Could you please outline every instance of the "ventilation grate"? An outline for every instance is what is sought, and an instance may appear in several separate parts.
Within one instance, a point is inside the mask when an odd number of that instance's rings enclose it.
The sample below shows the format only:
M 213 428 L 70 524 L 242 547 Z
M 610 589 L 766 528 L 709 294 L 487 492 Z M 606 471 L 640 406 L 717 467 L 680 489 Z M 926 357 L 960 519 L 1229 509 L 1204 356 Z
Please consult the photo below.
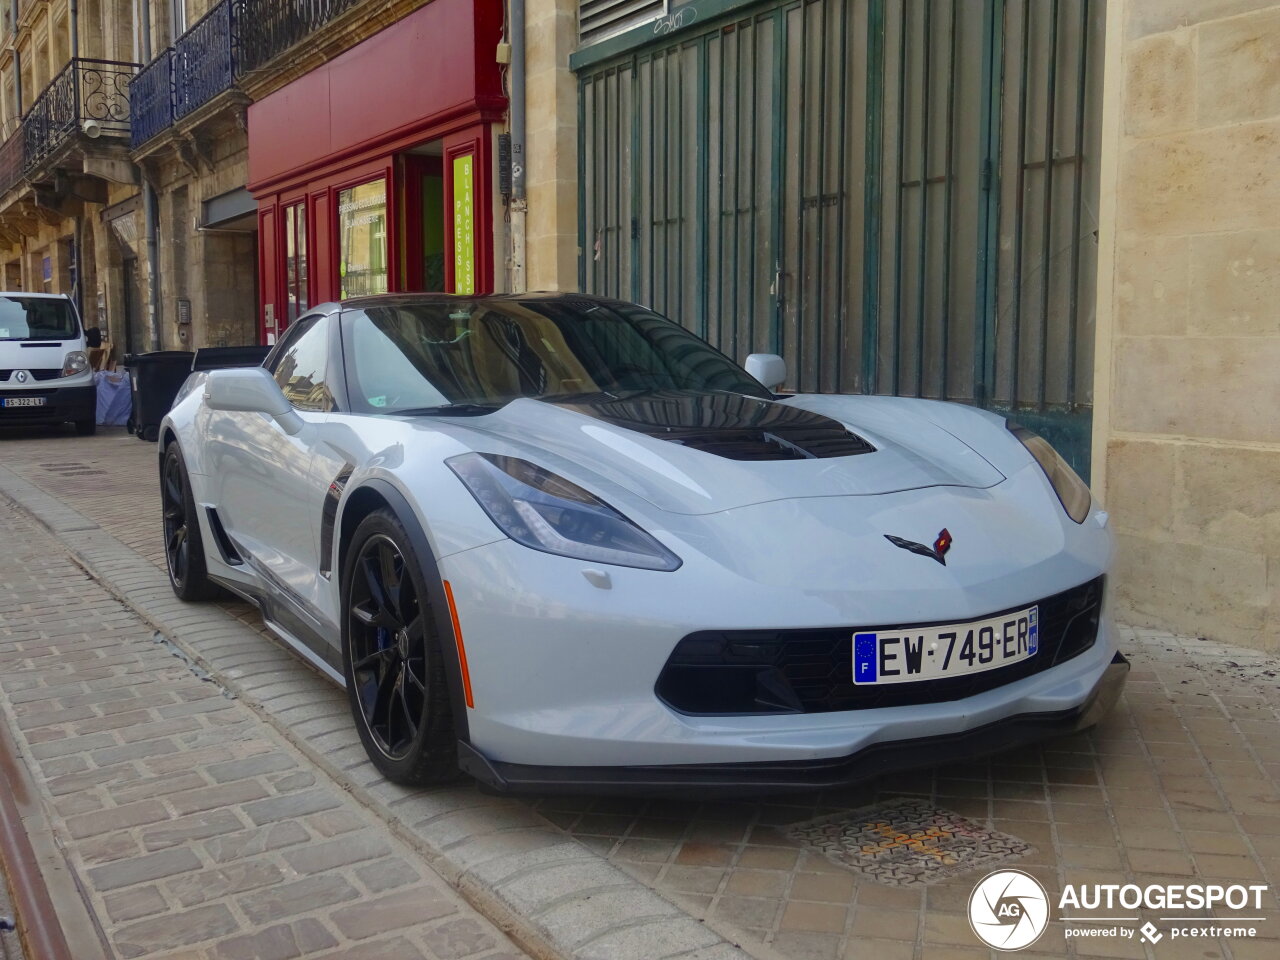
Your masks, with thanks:
M 617 34 L 637 25 L 655 20 L 665 15 L 667 11 L 667 0 L 582 0 L 579 7 L 579 37 L 582 44 L 593 43 Z
M 658 434 L 662 439 L 729 459 L 751 461 L 818 459 L 848 456 L 873 452 L 875 448 L 864 439 L 846 430 L 836 422 L 818 426 L 779 424 L 770 429 L 719 429 Z

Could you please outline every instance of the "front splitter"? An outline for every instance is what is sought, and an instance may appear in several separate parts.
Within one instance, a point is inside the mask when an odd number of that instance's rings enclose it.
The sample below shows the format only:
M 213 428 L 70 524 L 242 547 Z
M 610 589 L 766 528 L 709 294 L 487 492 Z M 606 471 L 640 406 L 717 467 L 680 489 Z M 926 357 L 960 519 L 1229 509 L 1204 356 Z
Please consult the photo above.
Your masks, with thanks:
M 667 797 L 718 797 L 804 792 L 864 782 L 887 774 L 945 763 L 963 762 L 1092 727 L 1110 711 L 1119 697 L 1131 665 L 1118 651 L 1086 699 L 1076 708 L 1057 712 L 1020 714 L 962 732 L 875 744 L 847 756 L 809 760 L 768 762 L 625 766 L 559 766 L 518 764 L 492 760 L 467 743 L 459 743 L 459 767 L 490 789 L 501 793 L 544 794 L 645 795 Z

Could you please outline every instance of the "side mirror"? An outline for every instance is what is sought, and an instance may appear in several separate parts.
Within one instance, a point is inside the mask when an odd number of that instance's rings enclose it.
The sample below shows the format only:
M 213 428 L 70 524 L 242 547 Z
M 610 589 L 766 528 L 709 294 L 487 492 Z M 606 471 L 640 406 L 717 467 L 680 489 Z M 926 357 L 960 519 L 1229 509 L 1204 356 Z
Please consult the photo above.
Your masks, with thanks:
M 222 411 L 260 413 L 270 416 L 291 436 L 301 431 L 303 423 L 273 377 L 264 367 L 211 370 L 207 373 L 204 388 L 204 402 L 208 408 Z
M 747 373 L 756 379 L 765 387 L 771 390 L 785 382 L 787 375 L 786 363 L 782 357 L 774 354 L 751 354 L 746 359 L 744 367 Z

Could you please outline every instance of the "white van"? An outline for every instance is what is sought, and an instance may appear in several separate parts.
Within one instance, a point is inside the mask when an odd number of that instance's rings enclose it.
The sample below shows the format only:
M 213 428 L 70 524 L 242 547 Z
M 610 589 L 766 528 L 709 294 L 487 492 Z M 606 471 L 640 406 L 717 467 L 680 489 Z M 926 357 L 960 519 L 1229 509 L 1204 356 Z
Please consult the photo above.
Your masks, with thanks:
M 84 332 L 73 301 L 67 295 L 0 291 L 0 425 L 73 423 L 79 435 L 94 434 L 96 423 L 96 391 L 87 351 Z

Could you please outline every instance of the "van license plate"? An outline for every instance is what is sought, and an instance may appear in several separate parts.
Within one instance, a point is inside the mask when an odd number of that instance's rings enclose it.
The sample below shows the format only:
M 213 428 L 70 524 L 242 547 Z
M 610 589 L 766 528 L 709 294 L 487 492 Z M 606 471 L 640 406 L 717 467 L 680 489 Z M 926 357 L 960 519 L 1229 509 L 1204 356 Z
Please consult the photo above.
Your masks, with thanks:
M 6 397 L 0 399 L 0 406 L 9 407 L 36 407 L 46 405 L 46 398 L 42 397 Z

